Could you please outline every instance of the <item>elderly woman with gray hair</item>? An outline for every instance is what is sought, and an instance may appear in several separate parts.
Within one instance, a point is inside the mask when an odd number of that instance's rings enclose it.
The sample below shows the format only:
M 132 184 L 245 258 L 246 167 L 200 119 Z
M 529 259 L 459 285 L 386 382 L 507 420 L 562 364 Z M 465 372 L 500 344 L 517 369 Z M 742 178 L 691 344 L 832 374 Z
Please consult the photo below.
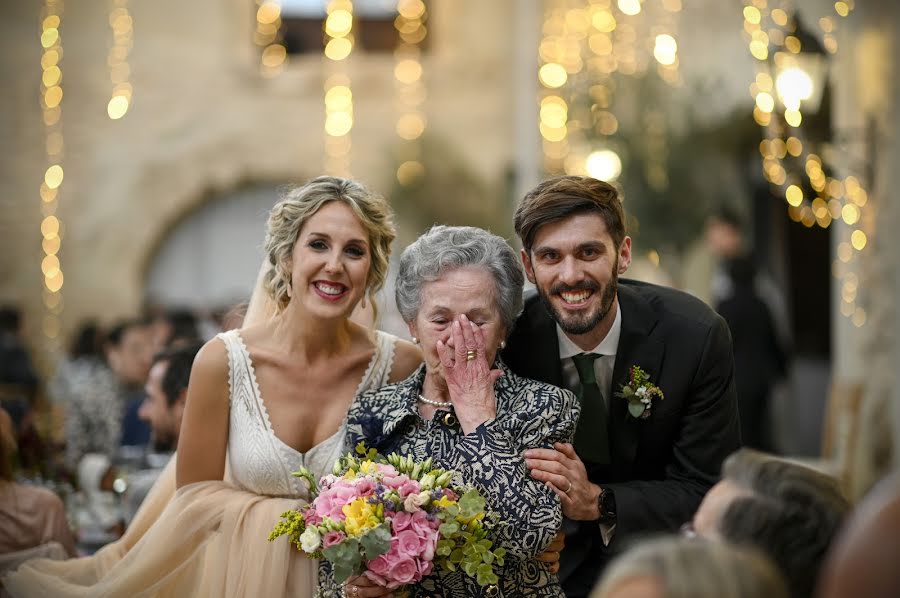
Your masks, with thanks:
M 361 441 L 385 454 L 395 452 L 419 459 L 433 458 L 439 467 L 457 471 L 465 482 L 478 488 L 501 521 L 492 533 L 494 544 L 508 550 L 498 586 L 480 587 L 461 571 L 431 574 L 410 590 L 413 596 L 565 596 L 549 565 L 534 559 L 552 540 L 562 524 L 561 506 L 553 491 L 530 476 L 521 453 L 526 449 L 571 441 L 579 412 L 572 392 L 517 376 L 498 359 L 498 352 L 522 308 L 523 274 L 516 254 L 503 239 L 479 228 L 435 226 L 403 251 L 396 283 L 397 306 L 424 355 L 424 364 L 406 380 L 359 395 L 349 410 L 347 443 L 350 447 Z M 364 577 L 353 578 L 342 588 L 334 583 L 328 563 L 322 562 L 319 581 L 325 595 L 359 597 L 381 596 L 387 594 Z

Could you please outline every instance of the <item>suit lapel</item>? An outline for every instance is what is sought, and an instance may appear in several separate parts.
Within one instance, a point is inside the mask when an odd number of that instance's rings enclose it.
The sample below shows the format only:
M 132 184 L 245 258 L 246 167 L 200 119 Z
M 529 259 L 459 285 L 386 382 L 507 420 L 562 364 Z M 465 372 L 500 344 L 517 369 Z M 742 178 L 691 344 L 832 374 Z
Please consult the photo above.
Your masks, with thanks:
M 631 464 L 635 459 L 641 426 L 647 423 L 631 416 L 627 409 L 627 401 L 615 395 L 624 384 L 628 382 L 628 369 L 637 364 L 651 376 L 651 382 L 658 383 L 660 369 L 664 353 L 664 345 L 650 334 L 657 322 L 656 316 L 649 304 L 636 290 L 624 281 L 620 281 L 618 292 L 619 307 L 622 311 L 622 328 L 613 371 L 610 405 L 610 418 L 609 425 L 612 460 L 614 464 L 623 465 Z

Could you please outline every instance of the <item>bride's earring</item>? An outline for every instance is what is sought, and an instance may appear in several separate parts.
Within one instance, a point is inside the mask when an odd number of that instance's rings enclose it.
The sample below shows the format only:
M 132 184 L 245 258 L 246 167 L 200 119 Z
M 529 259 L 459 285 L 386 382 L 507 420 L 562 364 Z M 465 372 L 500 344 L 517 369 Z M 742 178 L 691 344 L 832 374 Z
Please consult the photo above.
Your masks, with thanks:
M 413 343 L 417 345 L 419 344 L 419 340 L 417 337 L 413 336 L 412 335 L 411 339 Z
M 506 341 L 504 340 L 502 340 L 499 346 L 501 350 L 506 348 Z

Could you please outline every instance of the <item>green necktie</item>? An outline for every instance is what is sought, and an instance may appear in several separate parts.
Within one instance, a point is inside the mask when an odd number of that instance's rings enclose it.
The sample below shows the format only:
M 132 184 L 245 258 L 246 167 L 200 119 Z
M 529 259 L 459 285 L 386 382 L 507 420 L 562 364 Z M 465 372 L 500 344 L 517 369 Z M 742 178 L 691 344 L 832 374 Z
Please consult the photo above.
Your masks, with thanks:
M 594 368 L 594 361 L 602 355 L 582 353 L 572 357 L 578 373 L 581 385 L 579 396 L 581 404 L 581 412 L 575 435 L 575 446 L 578 453 L 584 460 L 598 464 L 609 464 L 610 456 L 608 441 L 608 413 L 602 393 L 597 383 Z

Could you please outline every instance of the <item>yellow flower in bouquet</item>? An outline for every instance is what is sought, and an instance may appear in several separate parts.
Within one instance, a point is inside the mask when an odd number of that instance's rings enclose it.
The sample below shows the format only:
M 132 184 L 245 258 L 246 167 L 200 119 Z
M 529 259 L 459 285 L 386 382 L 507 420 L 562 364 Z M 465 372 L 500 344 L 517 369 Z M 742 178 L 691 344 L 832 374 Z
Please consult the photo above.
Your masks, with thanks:
M 378 526 L 384 521 L 382 504 L 374 504 L 370 503 L 367 497 L 360 497 L 353 500 L 349 503 L 343 506 L 342 511 L 345 516 L 345 530 L 348 536 L 353 537 L 361 536 L 369 530 Z

